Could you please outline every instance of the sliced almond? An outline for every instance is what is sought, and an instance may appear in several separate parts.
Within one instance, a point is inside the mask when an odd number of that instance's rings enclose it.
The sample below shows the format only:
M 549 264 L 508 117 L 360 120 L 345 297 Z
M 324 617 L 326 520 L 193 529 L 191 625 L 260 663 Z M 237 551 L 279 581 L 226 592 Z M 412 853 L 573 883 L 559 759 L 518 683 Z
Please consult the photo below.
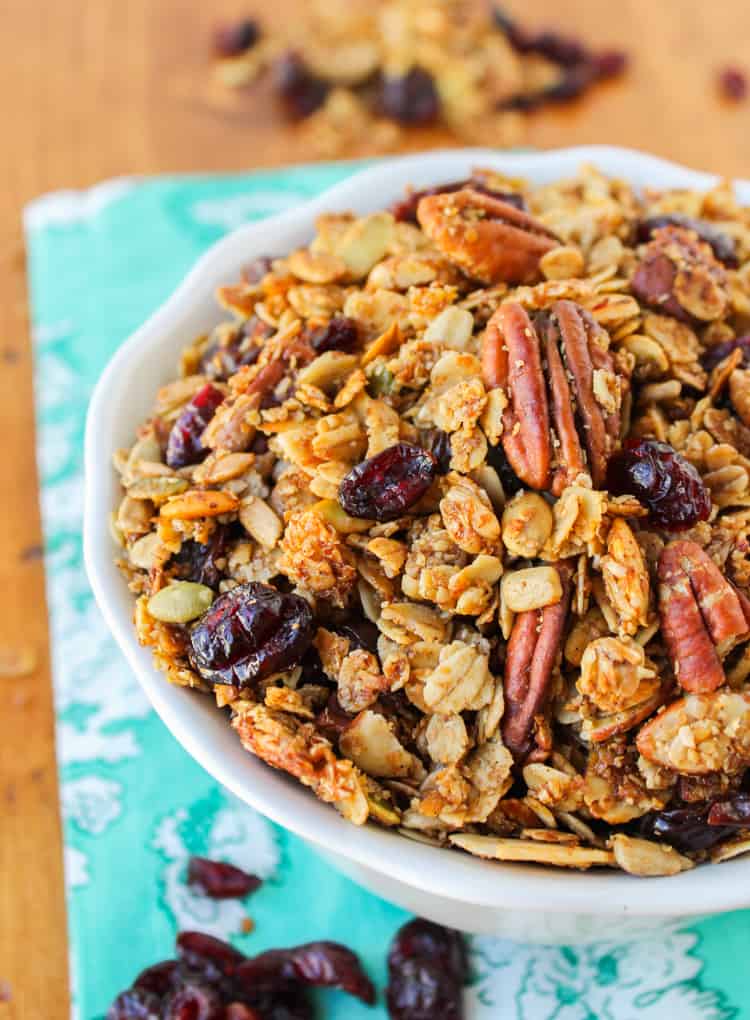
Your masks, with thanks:
M 554 567 L 542 566 L 514 571 L 505 575 L 502 580 L 503 596 L 506 607 L 516 613 L 524 612 L 559 603 L 562 597 L 562 586 L 558 572 Z
M 615 866 L 615 858 L 612 852 L 600 849 L 569 845 L 562 843 L 547 843 L 535 840 L 503 838 L 466 834 L 456 834 L 449 837 L 452 844 L 480 857 L 505 861 L 524 861 L 585 870 L 593 866 Z
M 609 840 L 617 864 L 628 873 L 644 877 L 668 876 L 693 868 L 693 861 L 676 851 L 673 847 L 626 835 L 618 832 Z
M 238 514 L 240 522 L 248 533 L 258 542 L 266 548 L 271 549 L 277 544 L 283 529 L 282 522 L 272 508 L 261 498 L 253 495 L 249 495 L 243 499 L 240 505 Z

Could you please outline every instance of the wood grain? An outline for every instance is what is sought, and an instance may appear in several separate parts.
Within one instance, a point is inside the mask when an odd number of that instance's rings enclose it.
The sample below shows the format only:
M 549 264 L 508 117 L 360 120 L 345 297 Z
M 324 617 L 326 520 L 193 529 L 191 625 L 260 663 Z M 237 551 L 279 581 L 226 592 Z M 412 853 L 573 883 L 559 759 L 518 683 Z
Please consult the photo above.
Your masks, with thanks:
M 6 1020 L 63 1020 L 68 1014 L 62 875 L 44 597 L 34 461 L 30 355 L 19 209 L 30 198 L 49 189 L 86 186 L 110 175 L 198 170 L 240 170 L 310 158 L 293 129 L 280 124 L 265 89 L 231 97 L 210 86 L 206 41 L 214 18 L 247 12 L 243 2 L 187 3 L 182 0 L 5 0 L 0 18 L 0 119 L 5 137 L 0 175 L 0 422 L 6 468 L 0 542 L 0 586 L 5 595 L 0 623 L 0 661 L 11 651 L 28 651 L 37 658 L 34 670 L 20 679 L 0 677 L 4 697 L 0 723 L 0 1017 Z M 550 17 L 545 0 L 508 3 L 532 24 L 560 21 L 596 44 L 624 46 L 632 55 L 633 67 L 625 80 L 603 87 L 572 108 L 535 114 L 526 124 L 526 142 L 543 147 L 592 142 L 616 143 L 641 148 L 699 167 L 737 176 L 750 173 L 750 105 L 728 106 L 717 99 L 716 70 L 728 61 L 750 68 L 746 4 L 739 0 L 710 4 L 697 0 L 658 4 L 650 0 L 570 0 Z M 306 0 L 255 0 L 247 5 L 267 22 L 280 24 L 304 9 Z M 421 132 L 410 138 L 409 149 L 451 144 L 452 139 L 438 132 Z M 107 921 L 104 904 L 98 924 Z

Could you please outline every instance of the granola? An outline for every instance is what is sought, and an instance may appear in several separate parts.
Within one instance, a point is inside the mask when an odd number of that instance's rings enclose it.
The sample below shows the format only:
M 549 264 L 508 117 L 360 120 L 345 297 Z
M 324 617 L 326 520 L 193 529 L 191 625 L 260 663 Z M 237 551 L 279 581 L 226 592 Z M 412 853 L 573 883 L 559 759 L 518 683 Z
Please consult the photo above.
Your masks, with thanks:
M 161 388 L 131 447 L 114 456 L 123 494 L 110 519 L 121 568 L 134 597 L 136 631 L 170 681 L 214 696 L 248 751 L 297 778 L 354 823 L 372 822 L 484 857 L 583 868 L 604 865 L 642 876 L 674 874 L 704 861 L 722 861 L 750 848 L 743 788 L 750 754 L 750 337 L 750 218 L 725 182 L 706 192 L 635 190 L 586 166 L 575 179 L 537 187 L 484 170 L 418 198 L 410 223 L 391 213 L 322 215 L 310 244 L 279 258 L 258 260 L 218 294 L 227 320 L 185 348 L 179 377 Z

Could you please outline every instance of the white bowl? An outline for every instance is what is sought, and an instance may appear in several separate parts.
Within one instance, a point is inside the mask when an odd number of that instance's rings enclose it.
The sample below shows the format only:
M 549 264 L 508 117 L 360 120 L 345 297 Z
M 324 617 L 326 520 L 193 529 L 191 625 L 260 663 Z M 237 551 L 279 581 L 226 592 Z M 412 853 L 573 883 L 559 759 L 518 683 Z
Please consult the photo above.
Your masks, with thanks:
M 110 462 L 113 451 L 132 442 L 135 428 L 148 415 L 157 387 L 174 377 L 179 350 L 222 318 L 213 296 L 216 285 L 236 278 L 240 266 L 256 255 L 283 253 L 310 241 L 316 216 L 323 211 L 351 209 L 361 214 L 380 209 L 402 194 L 406 184 L 422 187 L 467 176 L 472 166 L 484 165 L 540 183 L 571 175 L 586 161 L 637 186 L 705 188 L 716 179 L 634 151 L 596 146 L 539 153 L 511 153 L 474 149 L 448 151 L 394 159 L 358 173 L 296 209 L 241 227 L 212 246 L 165 304 L 120 347 L 100 379 L 89 407 L 85 443 L 86 495 L 84 533 L 85 560 L 91 585 L 106 621 L 159 715 L 187 751 L 225 787 L 268 817 L 309 841 L 342 871 L 376 893 L 416 913 L 467 931 L 541 942 L 581 942 L 606 937 L 630 939 L 660 927 L 750 905 L 750 861 L 739 859 L 670 877 L 642 880 L 616 872 L 568 872 L 534 866 L 486 862 L 457 851 L 435 849 L 374 826 L 354 827 L 302 786 L 244 751 L 226 719 L 205 696 L 169 684 L 153 667 L 150 651 L 139 646 L 133 628 L 133 599 L 114 563 L 115 550 L 106 519 L 118 500 L 118 483 Z M 750 181 L 738 184 L 739 197 L 750 204 Z

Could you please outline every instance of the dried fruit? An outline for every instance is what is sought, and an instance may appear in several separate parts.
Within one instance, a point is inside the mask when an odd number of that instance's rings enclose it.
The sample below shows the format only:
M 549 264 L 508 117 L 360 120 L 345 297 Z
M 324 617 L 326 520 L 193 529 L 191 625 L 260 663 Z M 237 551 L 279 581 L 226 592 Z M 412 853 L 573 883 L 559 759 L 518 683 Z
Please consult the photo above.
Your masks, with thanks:
M 683 456 L 666 443 L 645 439 L 627 439 L 620 450 L 610 457 L 607 467 L 606 486 L 613 495 L 633 495 L 649 509 L 650 522 L 657 527 L 672 531 L 684 530 L 709 517 L 711 510 L 711 497 L 698 472 Z
M 321 354 L 327 351 L 340 351 L 349 353 L 357 347 L 359 340 L 359 335 L 356 322 L 352 319 L 341 315 L 336 315 L 323 325 L 315 327 L 306 333 L 306 340 L 317 354 Z
M 750 828 L 750 794 L 742 792 L 737 794 L 728 800 L 714 802 L 710 807 L 707 819 L 709 826 L 716 826 Z
M 308 986 L 338 987 L 368 1004 L 374 1003 L 374 989 L 355 955 L 343 945 L 331 942 L 315 942 L 288 949 L 273 949 L 249 959 L 226 942 L 198 932 L 181 932 L 177 938 L 177 952 L 179 959 L 158 964 L 139 975 L 133 986 L 115 1000 L 107 1014 L 107 1020 L 313 1020 L 313 1009 L 306 990 Z
M 413 125 L 425 125 L 436 119 L 440 111 L 440 101 L 432 75 L 422 67 L 414 66 L 404 76 L 385 75 L 382 80 L 379 93 L 379 105 L 385 115 L 404 124 Z
M 375 1002 L 375 990 L 355 954 L 342 944 L 330 941 L 313 942 L 290 949 L 272 949 L 244 961 L 237 969 L 237 975 L 240 981 L 260 985 L 286 980 L 299 982 L 309 986 L 338 988 L 370 1005 Z
M 418 220 L 424 232 L 441 252 L 469 275 L 487 284 L 503 281 L 519 283 L 531 282 L 539 276 L 538 266 L 540 257 L 559 243 L 554 234 L 531 216 L 508 203 L 468 188 L 454 193 L 429 195 L 420 200 L 417 210 Z
M 686 323 L 715 321 L 723 316 L 729 299 L 726 287 L 726 276 L 723 266 L 718 262 L 710 245 L 701 240 L 692 230 L 674 226 L 665 226 L 654 231 L 631 280 L 632 292 L 645 304 Z
M 419 447 L 406 443 L 399 443 L 360 463 L 347 474 L 341 483 L 339 493 L 341 505 L 350 516 L 385 522 L 397 519 L 418 502 L 430 486 L 437 472 L 437 461 L 431 453 Z
M 166 464 L 175 469 L 200 462 L 210 451 L 201 444 L 201 435 L 224 399 L 224 394 L 210 383 L 199 390 L 184 409 L 173 426 L 168 438 L 166 454 Z
M 389 981 L 386 994 L 390 1020 L 460 1020 L 463 1016 L 462 1001 L 462 988 L 467 979 L 468 971 L 465 944 L 460 933 L 425 920 L 416 919 L 403 926 L 394 936 L 388 956 Z
M 246 18 L 234 23 L 224 24 L 217 26 L 214 32 L 213 43 L 214 52 L 220 57 L 226 58 L 238 56 L 254 46 L 260 36 L 260 27 L 254 19 Z
M 147 990 L 132 988 L 120 994 L 114 1001 L 107 1012 L 106 1020 L 161 1020 L 161 1003 L 159 998 Z
M 292 119 L 300 119 L 308 116 L 321 106 L 325 100 L 329 90 L 329 85 L 310 70 L 300 55 L 292 50 L 278 56 L 273 66 L 273 86 L 287 113 Z
M 721 93 L 725 98 L 733 102 L 739 102 L 745 99 L 748 93 L 748 79 L 746 73 L 739 68 L 734 66 L 729 66 L 722 69 L 719 73 L 718 78 L 718 82 Z
M 217 525 L 205 543 L 190 539 L 182 543 L 180 551 L 169 560 L 168 567 L 175 577 L 217 589 L 222 578 L 231 539 L 231 529 L 224 525 Z
M 701 364 L 708 372 L 712 371 L 717 365 L 735 351 L 739 349 L 742 355 L 739 367 L 746 368 L 750 365 L 750 333 L 712 346 L 701 356 Z
M 215 899 L 234 898 L 242 898 L 257 890 L 262 883 L 261 879 L 229 863 L 196 856 L 192 856 L 188 863 L 188 883 L 197 886 L 208 896 Z
M 203 351 L 199 365 L 201 373 L 214 380 L 226 380 L 244 366 L 254 364 L 261 352 L 264 341 L 274 332 L 271 326 L 253 314 L 242 325 L 230 330 L 218 331 Z M 255 264 L 244 271 L 255 272 Z
M 691 231 L 711 247 L 715 257 L 727 267 L 736 268 L 738 262 L 733 238 L 709 222 L 704 220 L 695 219 L 686 215 L 675 213 L 667 214 L 663 213 L 647 217 L 639 221 L 636 227 L 636 240 L 641 243 L 650 241 L 655 231 L 668 226 L 677 227 Z
M 708 824 L 709 804 L 672 808 L 644 816 L 638 823 L 638 831 L 643 835 L 655 838 L 674 847 L 682 853 L 694 853 L 709 849 L 732 832 L 732 828 L 721 828 L 717 825 L 712 826 Z
M 203 677 L 212 682 L 248 686 L 263 678 L 297 664 L 311 642 L 313 634 L 312 612 L 307 602 L 298 595 L 280 593 L 269 586 L 254 581 L 234 588 L 222 595 L 193 627 L 190 633 L 193 665 Z

